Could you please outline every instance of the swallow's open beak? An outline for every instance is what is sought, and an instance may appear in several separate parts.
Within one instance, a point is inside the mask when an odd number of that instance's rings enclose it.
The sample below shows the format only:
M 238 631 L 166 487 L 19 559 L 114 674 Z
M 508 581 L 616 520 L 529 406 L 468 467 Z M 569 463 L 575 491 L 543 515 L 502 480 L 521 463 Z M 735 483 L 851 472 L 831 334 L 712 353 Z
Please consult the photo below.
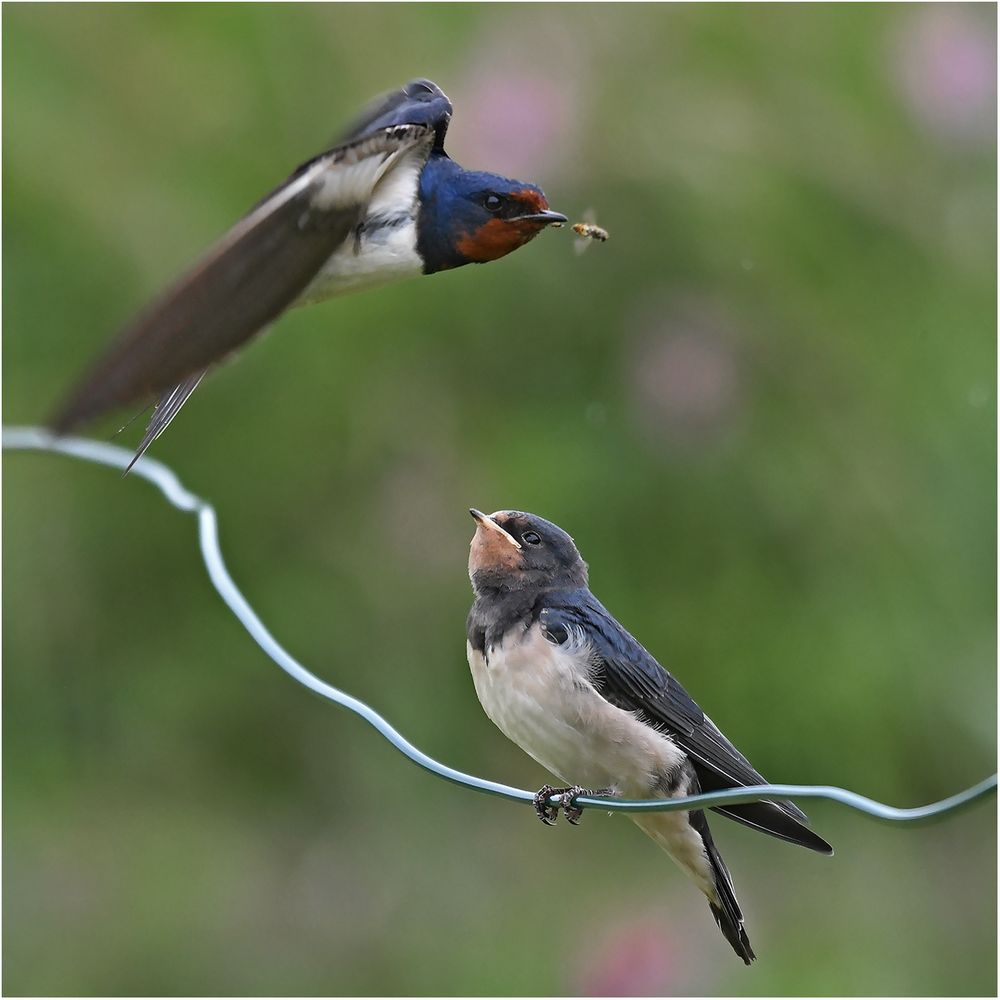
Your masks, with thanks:
M 517 549 L 522 549 L 522 545 L 490 516 L 474 508 L 470 508 L 469 512 L 478 525 L 487 530 L 498 534 L 504 538 Z
M 560 226 L 564 224 L 568 221 L 568 217 L 560 213 L 548 210 L 536 212 L 517 217 L 517 221 L 530 221 L 537 222 L 543 225 L 555 225 Z

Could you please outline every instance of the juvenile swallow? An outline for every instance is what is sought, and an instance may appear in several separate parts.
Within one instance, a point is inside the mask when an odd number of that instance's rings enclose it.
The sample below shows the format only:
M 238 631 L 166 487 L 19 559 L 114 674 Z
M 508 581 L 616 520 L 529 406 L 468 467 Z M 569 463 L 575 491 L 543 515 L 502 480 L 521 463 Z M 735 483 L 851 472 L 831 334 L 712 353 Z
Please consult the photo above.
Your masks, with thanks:
M 570 787 L 543 787 L 534 800 L 540 817 L 551 825 L 557 813 L 548 800 L 557 793 L 570 822 L 577 821 L 582 810 L 572 804 L 575 796 L 589 793 L 630 798 L 672 798 L 725 788 L 762 784 L 766 782 L 658 661 L 605 609 L 588 587 L 588 569 L 570 536 L 553 523 L 530 513 L 501 510 L 490 515 L 471 509 L 477 527 L 470 548 L 469 573 L 475 598 L 467 622 L 467 654 L 477 695 L 487 715 L 505 735 Z M 666 852 L 706 895 L 713 915 L 727 941 L 748 966 L 755 957 L 729 872 L 715 845 L 703 810 L 683 812 L 633 813 L 629 817 Z M 832 847 L 804 825 L 808 817 L 791 802 L 777 800 L 716 807 L 713 811 L 771 836 L 829 855 Z
M 160 435 L 210 369 L 262 331 L 289 308 L 423 274 L 499 259 L 531 240 L 548 225 L 566 223 L 566 216 L 550 210 L 544 193 L 538 186 L 488 173 L 465 170 L 446 155 L 444 144 L 453 104 L 438 86 L 427 80 L 415 80 L 373 104 L 334 147 L 307 161 L 242 219 L 182 277 L 129 324 L 67 398 L 50 423 L 57 434 L 67 432 L 118 407 L 159 396 L 136 458 Z

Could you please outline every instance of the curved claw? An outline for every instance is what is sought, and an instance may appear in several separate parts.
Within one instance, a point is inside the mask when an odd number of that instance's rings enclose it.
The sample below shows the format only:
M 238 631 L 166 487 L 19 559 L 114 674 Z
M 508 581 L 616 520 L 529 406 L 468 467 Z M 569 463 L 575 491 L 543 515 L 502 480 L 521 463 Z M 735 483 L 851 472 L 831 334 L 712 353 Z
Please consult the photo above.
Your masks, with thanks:
M 575 800 L 579 795 L 605 797 L 614 795 L 615 791 L 609 788 L 601 789 L 588 789 L 578 785 L 559 788 L 546 784 L 535 795 L 533 801 L 536 813 L 543 823 L 550 826 L 555 826 L 558 817 L 559 809 L 562 808 L 569 823 L 574 826 L 579 824 L 583 814 L 583 808 L 575 805 Z M 550 804 L 550 800 L 554 795 L 559 797 L 556 804 Z
M 573 786 L 565 791 L 562 795 L 561 800 L 561 805 L 567 820 L 572 825 L 578 825 L 583 815 L 583 808 L 575 805 L 575 798 L 582 794 L 591 794 L 591 790 L 586 789 L 579 786 Z
M 552 796 L 564 790 L 545 784 L 535 794 L 533 803 L 537 816 L 545 825 L 552 826 L 557 824 L 559 805 L 550 805 L 549 800 Z

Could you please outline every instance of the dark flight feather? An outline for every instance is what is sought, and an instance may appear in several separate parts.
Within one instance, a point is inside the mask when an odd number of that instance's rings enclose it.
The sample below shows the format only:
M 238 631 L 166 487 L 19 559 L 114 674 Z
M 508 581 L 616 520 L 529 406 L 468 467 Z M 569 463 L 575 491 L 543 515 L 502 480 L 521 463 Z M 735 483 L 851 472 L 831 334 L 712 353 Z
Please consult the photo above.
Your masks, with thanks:
M 162 296 L 153 302 L 120 336 L 55 417 L 52 428 L 62 433 L 111 409 L 170 389 L 234 351 L 277 317 L 304 290 L 333 251 L 347 238 L 359 221 L 364 205 L 358 202 L 319 210 L 314 202 L 327 170 L 383 152 L 387 155 L 430 139 L 429 129 L 416 127 L 407 130 L 391 129 L 331 153 L 283 187 L 231 229 L 201 261 Z
M 361 115 L 340 134 L 329 149 L 300 164 L 282 184 L 263 199 L 260 204 L 267 200 L 318 162 L 345 145 L 358 142 L 384 129 L 404 125 L 424 126 L 434 132 L 433 150 L 436 155 L 444 155 L 443 144 L 453 110 L 451 102 L 437 85 L 428 80 L 418 79 L 373 101 Z
M 600 695 L 619 708 L 639 712 L 651 724 L 663 726 L 674 742 L 688 754 L 704 791 L 767 783 L 703 712 L 678 682 L 617 621 L 588 589 L 553 592 L 543 595 L 540 623 L 550 641 L 564 642 L 567 627 L 582 629 L 593 649 L 597 662 L 592 682 Z M 796 805 L 784 800 L 767 800 L 759 803 L 716 808 L 721 815 L 776 837 L 824 854 L 833 854 L 829 844 L 803 824 L 807 817 Z
M 425 125 L 435 132 L 434 149 L 443 150 L 444 141 L 453 111 L 453 107 L 449 99 L 437 85 L 427 79 L 415 79 L 397 90 L 393 90 L 372 102 L 337 139 L 336 146 L 362 138 L 382 128 L 404 124 Z
M 314 278 L 330 255 L 349 237 L 363 216 L 367 194 L 360 194 L 357 203 L 317 210 L 313 200 L 326 172 L 360 157 L 362 152 L 392 154 L 426 143 L 426 153 L 441 149 L 453 109 L 446 95 L 431 81 L 415 80 L 377 102 L 353 124 L 341 145 L 307 161 L 228 232 L 202 260 L 128 326 L 61 407 L 50 424 L 57 433 L 64 433 L 117 407 L 133 403 L 153 394 L 162 394 L 140 450 L 140 454 L 166 426 L 199 382 L 194 377 L 246 343 L 290 306 Z

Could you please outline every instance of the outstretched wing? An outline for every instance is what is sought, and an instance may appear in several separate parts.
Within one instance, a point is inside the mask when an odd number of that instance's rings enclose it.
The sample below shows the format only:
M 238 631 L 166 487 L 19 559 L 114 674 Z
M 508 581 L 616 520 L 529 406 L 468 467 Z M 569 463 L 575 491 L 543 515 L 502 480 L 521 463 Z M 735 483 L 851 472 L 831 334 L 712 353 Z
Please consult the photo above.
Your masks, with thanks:
M 400 125 L 422 125 L 435 133 L 431 149 L 443 155 L 443 144 L 453 110 L 451 102 L 440 88 L 429 80 L 417 79 L 373 101 L 350 126 L 345 129 L 331 145 L 334 149 L 366 138 L 384 129 Z M 321 160 L 330 155 L 331 150 L 311 158 L 298 166 L 282 185 L 263 199 L 262 204 Z
M 380 128 L 358 140 L 325 153 L 300 170 L 231 229 L 202 260 L 128 326 L 59 410 L 51 425 L 58 433 L 67 431 L 110 410 L 180 386 L 245 343 L 280 314 L 299 296 L 331 254 L 355 229 L 378 181 L 400 158 L 410 155 L 427 158 L 436 136 L 432 127 L 418 124 Z
M 453 110 L 450 100 L 436 84 L 426 79 L 416 79 L 397 89 L 373 101 L 341 135 L 337 141 L 337 145 L 362 138 L 382 128 L 406 124 L 420 124 L 432 129 L 435 135 L 434 149 L 443 150 L 444 140 Z
M 691 759 L 704 791 L 766 783 L 764 779 L 694 702 L 681 685 L 617 621 L 588 590 L 549 595 L 539 617 L 543 632 L 550 641 L 561 645 L 572 634 L 586 638 L 593 650 L 597 667 L 591 680 L 600 695 L 619 708 L 640 713 L 650 724 L 662 726 Z M 717 808 L 718 812 L 767 833 L 823 853 L 833 853 L 828 844 L 802 824 L 807 816 L 791 802 L 779 800 Z

